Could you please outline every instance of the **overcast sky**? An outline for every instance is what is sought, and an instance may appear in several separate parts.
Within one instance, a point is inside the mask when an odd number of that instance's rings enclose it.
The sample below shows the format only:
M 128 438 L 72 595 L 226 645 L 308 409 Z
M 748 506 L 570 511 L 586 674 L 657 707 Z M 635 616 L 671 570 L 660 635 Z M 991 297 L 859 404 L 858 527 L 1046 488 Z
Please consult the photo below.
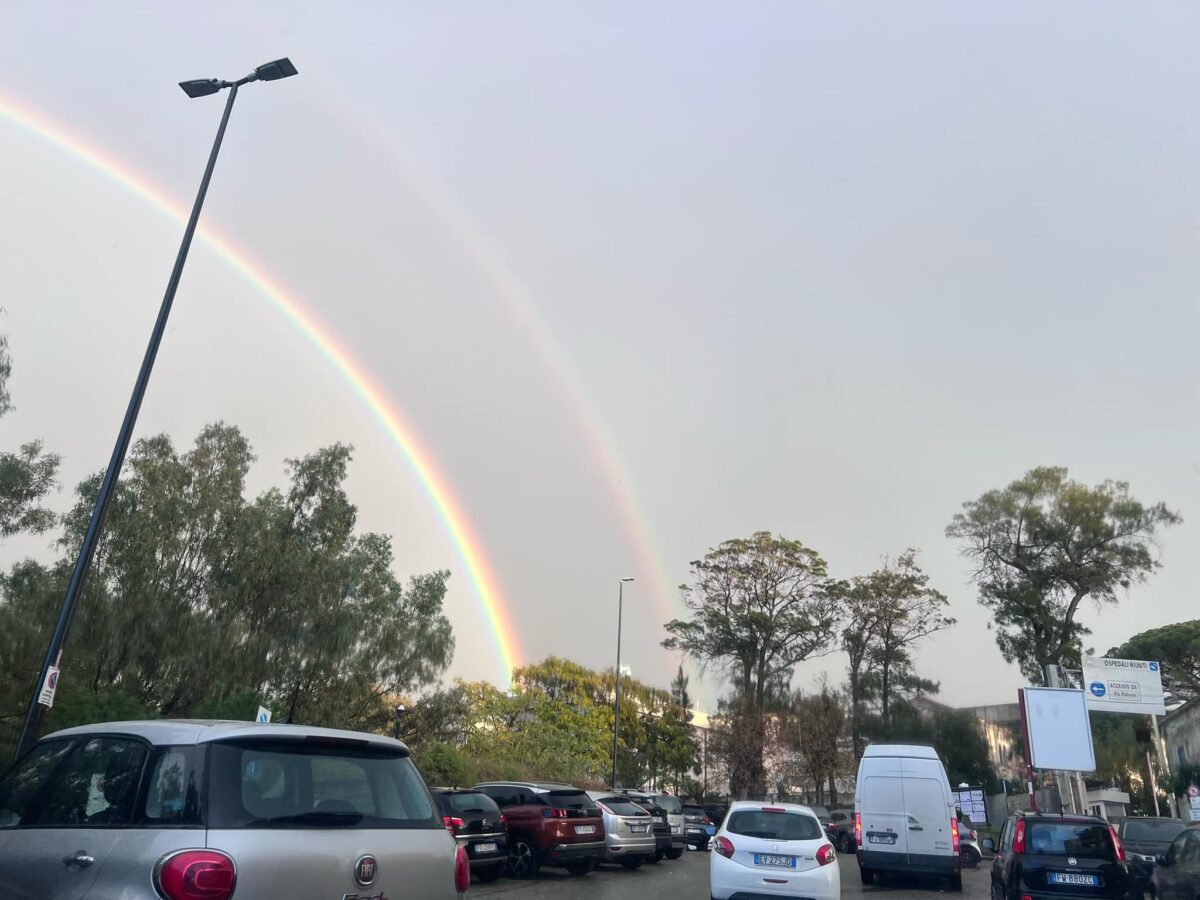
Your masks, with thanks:
M 62 125 L 182 202 L 190 203 L 221 108 L 218 97 L 189 102 L 174 84 L 185 77 L 237 77 L 263 61 L 289 54 L 301 77 L 246 88 L 239 99 L 204 216 L 322 320 L 411 422 L 467 512 L 516 619 L 526 660 L 557 653 L 593 666 L 612 665 L 618 577 L 627 576 L 624 657 L 637 677 L 665 686 L 678 660 L 658 646 L 678 600 L 657 587 L 685 581 L 689 562 L 722 540 L 768 529 L 814 546 L 840 578 L 862 573 L 913 545 L 960 623 L 922 647 L 917 664 L 954 705 L 1009 701 L 1022 680 L 1000 657 L 945 526 L 962 503 L 1041 464 L 1066 465 L 1079 480 L 1127 479 L 1142 500 L 1165 500 L 1186 517 L 1161 540 L 1162 571 L 1110 612 L 1083 611 L 1099 651 L 1149 627 L 1195 617 L 1200 519 L 1197 245 L 1200 232 L 1198 7 L 1182 3 L 682 3 L 108 3 L 8 4 L 0 37 L 0 94 Z M 39 436 L 64 457 L 61 510 L 77 480 L 106 462 L 182 230 L 138 197 L 0 115 L 0 328 L 12 341 L 15 413 L 0 422 L 4 447 Z M 447 604 L 459 645 L 452 675 L 498 679 L 499 666 L 470 585 L 435 508 L 369 409 L 284 316 L 206 246 L 194 249 L 138 428 L 188 444 L 206 421 L 241 425 L 259 453 L 252 489 L 281 482 L 284 459 L 340 439 L 357 447 L 349 488 L 365 527 L 395 536 L 398 575 L 445 567 L 454 572 Z M 0 563 L 49 552 L 44 536 L 0 546 Z M 797 672 L 798 686 L 845 667 L 837 654 Z M 698 694 L 710 705 L 720 689 L 710 676 Z

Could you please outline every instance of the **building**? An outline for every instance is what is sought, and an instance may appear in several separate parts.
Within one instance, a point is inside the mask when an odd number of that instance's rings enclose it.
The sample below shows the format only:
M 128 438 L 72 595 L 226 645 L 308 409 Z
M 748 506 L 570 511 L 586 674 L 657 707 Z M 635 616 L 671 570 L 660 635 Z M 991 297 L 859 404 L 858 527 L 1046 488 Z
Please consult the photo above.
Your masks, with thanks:
M 1161 719 L 1160 730 L 1168 761 L 1173 771 L 1184 765 L 1200 765 L 1200 698 L 1195 698 L 1170 711 Z

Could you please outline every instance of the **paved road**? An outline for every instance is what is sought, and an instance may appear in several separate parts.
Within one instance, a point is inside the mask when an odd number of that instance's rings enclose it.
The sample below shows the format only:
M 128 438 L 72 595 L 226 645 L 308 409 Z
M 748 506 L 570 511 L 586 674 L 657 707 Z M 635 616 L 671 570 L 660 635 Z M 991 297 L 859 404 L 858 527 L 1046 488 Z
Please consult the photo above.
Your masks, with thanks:
M 574 878 L 559 870 L 545 869 L 534 881 L 517 881 L 506 879 L 487 885 L 474 882 L 467 897 L 485 897 L 500 896 L 537 900 L 628 900 L 632 897 L 650 900 L 703 900 L 710 897 L 708 875 L 708 853 L 690 850 L 678 861 L 664 860 L 656 865 L 645 865 L 633 872 L 607 865 L 583 878 Z M 908 880 L 889 882 L 866 889 L 862 887 L 853 855 L 839 857 L 842 874 L 842 900 L 951 900 L 955 895 L 946 893 L 936 884 Z M 963 900 L 989 900 L 988 863 L 984 862 L 974 870 L 965 870 Z

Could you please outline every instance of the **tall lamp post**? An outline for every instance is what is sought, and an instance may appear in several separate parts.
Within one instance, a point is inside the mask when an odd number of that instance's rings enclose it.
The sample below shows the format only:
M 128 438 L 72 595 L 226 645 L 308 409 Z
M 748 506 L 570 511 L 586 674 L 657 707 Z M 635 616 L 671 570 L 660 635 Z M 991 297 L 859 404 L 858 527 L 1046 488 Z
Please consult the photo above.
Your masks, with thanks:
M 616 671 L 614 698 L 614 720 L 611 787 L 614 792 L 617 787 L 618 736 L 619 730 L 620 700 L 620 686 L 621 664 L 620 660 L 623 600 L 623 592 L 624 584 L 634 581 L 633 577 L 620 578 L 619 589 Z
M 190 99 L 207 96 L 228 88 L 229 93 L 212 148 L 143 360 L 85 535 L 18 739 L 15 757 L 20 758 L 36 741 L 44 711 L 52 704 L 63 650 L 83 584 L 101 534 L 109 503 L 123 464 L 190 247 L 237 93 L 240 86 L 257 81 L 272 81 L 298 74 L 290 59 L 284 58 L 257 67 L 254 72 L 234 82 L 212 79 L 201 79 L 181 82 L 180 86 Z

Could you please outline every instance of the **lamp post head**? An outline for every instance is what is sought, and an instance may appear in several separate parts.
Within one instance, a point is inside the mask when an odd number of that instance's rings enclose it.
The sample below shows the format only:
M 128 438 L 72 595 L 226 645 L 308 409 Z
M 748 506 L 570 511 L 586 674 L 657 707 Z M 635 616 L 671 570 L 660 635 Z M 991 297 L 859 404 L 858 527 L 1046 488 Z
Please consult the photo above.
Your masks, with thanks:
M 298 71 L 293 63 L 286 57 L 259 66 L 249 75 L 235 82 L 230 82 L 218 79 L 197 79 L 180 82 L 180 86 L 187 95 L 193 99 L 214 94 L 225 88 L 238 86 L 255 81 L 273 81 L 297 75 Z
M 180 82 L 179 85 L 188 97 L 193 99 L 213 94 L 218 92 L 225 86 L 225 82 L 215 79 L 197 79 Z

